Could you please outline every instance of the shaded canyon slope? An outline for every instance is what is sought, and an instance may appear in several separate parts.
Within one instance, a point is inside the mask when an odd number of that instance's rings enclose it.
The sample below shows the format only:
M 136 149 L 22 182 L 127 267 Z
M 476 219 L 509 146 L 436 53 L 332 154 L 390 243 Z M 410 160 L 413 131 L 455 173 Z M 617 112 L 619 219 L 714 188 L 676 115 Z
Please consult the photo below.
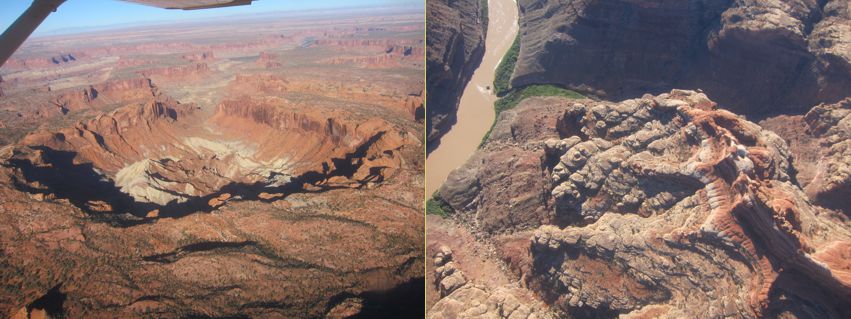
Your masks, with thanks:
M 804 113 L 818 103 L 836 103 L 851 93 L 851 8 L 847 0 L 782 0 L 760 1 L 728 0 L 664 1 L 624 0 L 613 1 L 578 0 L 519 0 L 521 37 L 521 49 L 511 82 L 514 87 L 543 83 L 557 84 L 613 100 L 638 97 L 646 93 L 659 94 L 674 88 L 703 90 L 711 98 L 728 109 L 740 114 L 763 116 L 767 113 Z
M 479 0 L 439 0 L 427 2 L 427 91 L 426 130 L 428 145 L 439 142 L 440 137 L 455 123 L 455 114 L 464 88 L 481 61 L 484 51 L 487 23 L 485 1 Z
M 818 106 L 805 115 L 805 129 L 824 150 L 812 165 L 816 171 L 802 188 L 788 144 L 780 136 L 720 107 L 700 91 L 675 90 L 658 95 L 614 102 L 557 98 L 530 98 L 500 116 L 486 144 L 466 164 L 453 172 L 438 194 L 454 211 L 450 217 L 429 216 L 429 275 L 429 286 L 431 317 L 474 317 L 485 312 L 501 318 L 541 318 L 569 316 L 573 318 L 726 317 L 847 318 L 851 313 L 847 300 L 851 300 L 851 225 L 847 213 L 829 204 L 847 196 L 849 158 L 847 136 L 851 131 L 848 101 Z M 497 279 L 480 269 L 491 264 L 492 272 L 509 279 Z

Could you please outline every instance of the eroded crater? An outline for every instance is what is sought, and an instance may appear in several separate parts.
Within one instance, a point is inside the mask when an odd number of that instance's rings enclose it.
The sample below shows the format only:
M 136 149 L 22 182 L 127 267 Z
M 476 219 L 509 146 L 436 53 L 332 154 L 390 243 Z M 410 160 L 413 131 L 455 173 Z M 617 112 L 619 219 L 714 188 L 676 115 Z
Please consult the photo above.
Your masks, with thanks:
M 179 217 L 198 212 L 208 212 L 232 200 L 270 200 L 297 192 L 318 191 L 323 189 L 372 187 L 400 167 L 399 149 L 409 141 L 388 123 L 379 119 L 359 119 L 340 111 L 313 110 L 307 111 L 288 108 L 286 100 L 226 100 L 219 104 L 212 116 L 205 116 L 196 106 L 159 97 L 141 105 L 129 106 L 55 132 L 37 132 L 28 136 L 11 152 L 8 163 L 17 170 L 16 185 L 21 189 L 39 196 L 64 198 L 94 216 L 125 224 L 161 217 Z

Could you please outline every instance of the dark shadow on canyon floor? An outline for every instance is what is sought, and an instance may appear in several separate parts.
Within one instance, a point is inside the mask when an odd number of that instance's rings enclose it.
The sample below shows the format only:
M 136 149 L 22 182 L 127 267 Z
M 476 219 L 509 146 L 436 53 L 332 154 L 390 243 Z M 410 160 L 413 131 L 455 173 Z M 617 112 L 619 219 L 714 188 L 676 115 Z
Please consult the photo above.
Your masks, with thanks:
M 309 171 L 293 177 L 284 185 L 271 185 L 267 183 L 241 183 L 233 182 L 225 185 L 215 192 L 202 196 L 187 196 L 183 194 L 174 194 L 183 197 L 184 201 L 173 200 L 163 205 L 155 203 L 138 201 L 128 194 L 123 192 L 111 179 L 97 170 L 92 163 L 74 163 L 77 152 L 58 150 L 43 146 L 31 147 L 41 153 L 40 160 L 45 163 L 33 163 L 31 159 L 18 158 L 9 160 L 10 166 L 20 169 L 25 180 L 15 180 L 16 187 L 32 194 L 53 194 L 57 197 L 66 199 L 96 220 L 109 223 L 118 227 L 129 227 L 153 221 L 158 218 L 180 218 L 198 212 L 209 213 L 217 208 L 210 205 L 210 201 L 225 194 L 230 194 L 228 200 L 239 200 L 271 202 L 277 199 L 260 198 L 261 193 L 290 195 L 297 193 L 318 193 L 335 189 L 358 188 L 369 182 L 381 182 L 385 179 L 379 168 L 371 168 L 368 176 L 353 186 L 328 185 L 324 183 L 329 177 L 340 176 L 351 178 L 360 167 L 369 147 L 381 138 L 380 133 L 350 153 L 341 158 L 333 158 L 328 161 L 335 166 L 332 170 L 326 162 L 321 171 Z M 148 213 L 158 209 L 157 217 L 145 217 Z M 31 185 L 34 181 L 41 185 L 37 187 Z
M 360 294 L 359 297 L 363 299 L 363 308 L 359 314 L 350 318 L 355 319 L 380 318 L 421 318 L 425 312 L 425 281 L 423 277 L 419 277 L 390 289 L 385 291 L 371 291 Z

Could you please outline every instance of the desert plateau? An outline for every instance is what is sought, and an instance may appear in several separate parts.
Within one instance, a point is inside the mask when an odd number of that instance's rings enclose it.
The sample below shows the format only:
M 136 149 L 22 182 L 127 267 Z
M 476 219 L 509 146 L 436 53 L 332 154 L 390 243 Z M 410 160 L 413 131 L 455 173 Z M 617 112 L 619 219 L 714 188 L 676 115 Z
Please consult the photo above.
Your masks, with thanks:
M 269 13 L 32 37 L 0 69 L 0 309 L 4 318 L 358 318 L 422 316 L 424 295 L 424 89 L 425 45 L 422 7 L 376 7 Z

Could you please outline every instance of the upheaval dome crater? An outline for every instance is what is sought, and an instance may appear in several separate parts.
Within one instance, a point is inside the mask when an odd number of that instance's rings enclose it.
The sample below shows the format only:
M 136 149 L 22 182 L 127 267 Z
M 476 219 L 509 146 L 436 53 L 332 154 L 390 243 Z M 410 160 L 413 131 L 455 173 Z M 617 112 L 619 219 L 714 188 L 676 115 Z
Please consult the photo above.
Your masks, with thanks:
M 355 119 L 336 110 L 305 110 L 291 107 L 287 100 L 276 98 L 254 99 L 248 97 L 221 101 L 210 116 L 193 104 L 182 104 L 157 92 L 152 84 L 151 98 L 141 103 L 127 106 L 58 131 L 38 131 L 27 136 L 5 155 L 16 173 L 14 180 L 18 188 L 32 194 L 66 199 L 92 216 L 121 224 L 133 224 L 160 217 L 178 217 L 197 212 L 208 212 L 231 200 L 270 200 L 297 192 L 313 192 L 325 189 L 373 187 L 401 165 L 400 148 L 411 141 L 386 121 L 377 118 Z

